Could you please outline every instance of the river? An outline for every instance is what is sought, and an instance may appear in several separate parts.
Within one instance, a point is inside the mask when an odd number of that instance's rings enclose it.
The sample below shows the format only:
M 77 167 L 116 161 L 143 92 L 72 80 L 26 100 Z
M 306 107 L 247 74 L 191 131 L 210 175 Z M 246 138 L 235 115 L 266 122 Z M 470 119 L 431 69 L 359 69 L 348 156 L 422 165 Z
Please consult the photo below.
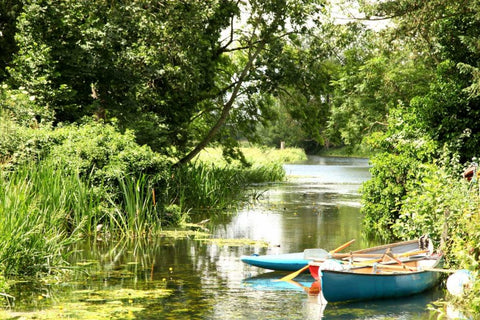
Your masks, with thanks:
M 380 243 L 363 238 L 360 210 L 360 185 L 369 178 L 367 159 L 353 159 L 310 157 L 306 163 L 285 165 L 288 180 L 281 183 L 253 186 L 257 199 L 235 212 L 214 216 L 205 226 L 212 237 L 223 241 L 201 240 L 197 237 L 148 239 L 141 241 L 120 241 L 113 243 L 84 244 L 71 257 L 71 267 L 82 267 L 69 282 L 63 283 L 47 280 L 44 285 L 32 289 L 31 284 L 17 284 L 12 292 L 17 298 L 12 304 L 13 316 L 48 318 L 66 317 L 108 319 L 309 319 L 423 319 L 427 317 L 427 305 L 441 296 L 440 289 L 401 299 L 320 305 L 315 297 L 309 297 L 302 286 L 308 287 L 313 281 L 308 274 L 297 278 L 298 285 L 275 281 L 281 274 L 245 265 L 240 260 L 240 255 L 284 253 L 302 251 L 307 248 L 323 248 L 329 251 L 352 239 L 357 239 L 349 249 L 356 249 Z M 247 239 L 256 241 L 249 244 L 244 243 Z

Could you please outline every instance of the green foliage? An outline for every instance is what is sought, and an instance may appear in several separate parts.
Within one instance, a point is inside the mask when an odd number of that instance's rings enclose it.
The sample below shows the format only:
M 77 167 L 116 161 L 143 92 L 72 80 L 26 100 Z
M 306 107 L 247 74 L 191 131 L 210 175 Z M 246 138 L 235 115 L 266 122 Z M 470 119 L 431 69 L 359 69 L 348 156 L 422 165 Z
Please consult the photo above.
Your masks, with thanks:
M 283 52 L 286 23 L 295 34 L 307 32 L 304 25 L 309 17 L 319 11 L 319 1 L 305 0 L 295 2 L 281 1 L 253 1 L 247 2 L 210 0 L 200 2 L 192 0 L 167 2 L 160 5 L 155 1 L 128 2 L 82 1 L 25 1 L 17 20 L 16 42 L 19 48 L 10 67 L 8 81 L 16 88 L 22 87 L 42 105 L 54 111 L 54 122 L 77 122 L 84 116 L 94 115 L 107 120 L 116 118 L 121 129 L 133 129 L 138 142 L 170 156 L 184 157 L 198 141 L 210 142 L 224 124 L 221 141 L 240 135 L 249 135 L 256 127 L 251 123 L 268 114 L 269 103 L 243 103 L 260 92 L 267 93 L 278 85 L 279 74 L 270 74 L 264 70 L 274 70 L 276 64 L 272 58 Z M 238 99 L 237 108 L 232 108 Z
M 447 173 L 444 169 L 432 165 L 428 171 L 431 174 L 426 175 L 421 179 L 416 180 L 415 188 L 409 192 L 408 197 L 403 201 L 399 216 L 393 227 L 393 231 L 396 236 L 406 238 L 414 238 L 424 234 L 429 234 L 432 239 L 438 244 L 442 241 L 448 241 L 448 245 L 442 248 L 446 252 L 452 251 L 451 242 L 455 242 L 468 236 L 469 231 L 464 228 L 464 214 L 475 212 L 476 205 L 469 184 L 465 181 L 460 181 L 459 177 L 453 177 Z M 453 259 L 453 255 L 446 258 Z
M 22 8 L 23 2 L 15 0 L 5 0 L 0 3 L 0 48 L 3 48 L 0 52 L 0 84 L 7 77 L 6 68 L 10 63 L 14 55 L 18 48 L 17 47 L 14 40 L 16 28 L 16 19 L 20 12 Z
M 5 166 L 12 167 L 43 157 L 47 153 L 49 149 L 55 142 L 51 134 L 51 130 L 48 126 L 44 127 L 29 127 L 21 126 L 8 115 L 8 113 L 0 109 L 0 164 L 4 164 Z
M 371 171 L 372 178 L 364 184 L 362 198 L 364 206 L 362 210 L 365 216 L 364 220 L 367 230 L 371 233 L 386 238 L 392 237 L 391 227 L 399 217 L 403 202 L 418 186 L 424 178 L 433 173 L 432 167 L 427 163 L 432 162 L 440 153 L 435 140 L 431 139 L 423 130 L 418 128 L 417 118 L 406 110 L 398 109 L 391 114 L 388 130 L 384 133 L 373 135 L 367 140 L 373 150 L 384 150 L 371 159 L 372 166 Z
M 391 228 L 400 214 L 400 210 L 402 206 L 402 201 L 414 187 L 415 179 L 420 178 L 425 174 L 425 169 L 421 162 L 406 156 L 385 153 L 377 155 L 371 160 L 372 166 L 371 172 L 372 178 L 363 185 L 363 191 L 362 196 L 364 205 L 362 211 L 364 214 L 364 223 L 368 231 L 372 234 L 376 234 L 384 238 L 388 238 L 392 237 Z
M 38 104 L 34 95 L 30 95 L 28 91 L 22 88 L 15 90 L 11 88 L 6 84 L 2 84 L 0 87 L 0 109 L 3 115 L 9 117 L 17 123 L 22 126 L 34 128 L 45 127 L 49 127 L 54 119 L 54 112 L 49 108 Z
M 479 126 L 480 118 L 480 112 L 478 108 L 480 101 L 479 99 L 470 97 L 465 90 L 468 84 L 459 73 L 453 61 L 447 60 L 438 65 L 435 81 L 432 81 L 429 92 L 423 96 L 413 99 L 411 104 L 413 109 L 412 111 L 418 119 L 416 125 L 427 133 L 436 141 L 441 145 L 446 144 L 450 146 L 452 152 L 458 152 L 461 156 L 461 160 L 465 162 L 471 159 L 476 153 L 476 147 L 480 142 Z M 462 143 L 458 143 L 459 139 L 463 139 Z
M 63 163 L 73 172 L 77 171 L 83 176 L 90 175 L 97 183 L 102 182 L 112 185 L 117 185 L 118 178 L 127 173 L 136 176 L 143 174 L 150 175 L 157 183 L 161 183 L 163 187 L 168 176 L 167 171 L 171 162 L 155 153 L 147 146 L 140 146 L 136 143 L 134 134 L 130 130 L 123 133 L 119 132 L 114 126 L 95 121 L 91 121 L 83 124 L 60 127 L 55 130 L 54 135 L 63 143 L 53 146 L 49 155 L 56 161 Z
M 457 175 L 452 175 L 451 168 L 432 165 L 430 170 L 431 174 L 418 181 L 415 188 L 409 192 L 408 196 L 403 200 L 399 216 L 392 228 L 395 235 L 400 238 L 411 239 L 427 233 L 438 248 L 444 253 L 447 267 L 454 269 L 465 269 L 470 270 L 476 279 L 472 286 L 467 288 L 464 295 L 460 297 L 449 297 L 450 303 L 454 303 L 456 307 L 468 314 L 478 314 L 480 307 L 480 301 L 477 297 L 480 290 L 478 278 L 480 271 L 480 251 L 477 246 L 480 241 L 480 205 L 478 174 L 474 174 L 472 182 L 468 182 Z
M 207 148 L 197 157 L 194 163 L 177 169 L 169 183 L 169 202 L 178 204 L 183 210 L 201 208 L 222 209 L 233 204 L 242 199 L 242 189 L 249 184 L 284 180 L 285 174 L 282 164 L 288 162 L 292 162 L 305 159 L 305 155 L 300 149 L 290 149 L 282 150 L 254 148 L 242 148 L 241 151 L 249 165 L 237 160 L 229 162 L 222 158 L 222 150 L 218 148 Z
M 55 111 L 56 121 L 78 121 L 82 116 L 96 114 L 100 117 L 117 117 L 123 127 L 130 126 L 137 129 L 140 141 L 150 143 L 158 149 L 166 147 L 162 143 L 168 140 L 168 144 L 182 145 L 188 137 L 188 121 L 203 108 L 211 108 L 211 103 L 199 104 L 218 91 L 214 80 L 216 76 L 216 65 L 229 60 L 220 56 L 218 40 L 221 30 L 227 26 L 231 17 L 239 13 L 238 7 L 231 1 L 185 2 L 171 2 L 160 5 L 153 1 L 108 3 L 103 1 L 67 1 L 59 2 L 46 0 L 41 2 L 27 0 L 19 17 L 16 39 L 20 49 L 10 70 L 11 82 L 18 86 L 22 86 L 32 95 L 36 96 L 41 105 L 47 105 Z M 154 133 L 154 137 L 144 135 Z
M 100 221 L 103 225 L 103 229 L 116 235 L 126 235 L 132 237 L 139 237 L 147 235 L 155 234 L 160 230 L 163 221 L 160 219 L 159 212 L 155 198 L 155 192 L 152 183 L 144 173 L 137 178 L 134 176 L 119 177 L 119 187 L 118 194 L 113 196 L 108 196 L 112 209 L 108 211 L 104 218 Z M 159 206 L 163 205 L 160 202 Z
M 479 264 L 479 253 L 477 249 L 480 239 L 479 235 L 478 182 L 469 185 L 460 179 L 459 164 L 470 160 L 477 152 L 479 141 L 479 126 L 478 63 L 480 52 L 478 45 L 480 20 L 478 14 L 479 6 L 477 2 L 439 1 L 420 1 L 403 0 L 399 1 L 383 1 L 367 7 L 367 15 L 395 16 L 395 26 L 390 34 L 392 40 L 408 50 L 399 68 L 403 68 L 414 61 L 424 67 L 429 84 L 412 90 L 413 80 L 403 87 L 413 92 L 409 99 L 394 105 L 386 132 L 372 140 L 377 148 L 390 153 L 390 157 L 377 159 L 372 170 L 374 180 L 366 185 L 367 194 L 364 198 L 367 224 L 373 226 L 377 219 L 386 221 L 391 225 L 393 234 L 398 237 L 411 238 L 427 232 L 437 243 L 443 243 L 442 248 L 451 267 L 468 269 L 478 276 Z M 479 283 L 477 278 L 472 288 L 465 296 L 455 299 L 474 315 L 480 310 L 478 297 Z M 399 189 L 394 187 L 394 180 L 388 180 L 391 170 L 406 165 L 408 174 L 394 173 L 407 177 L 410 181 Z M 407 76 L 415 75 L 415 70 L 406 67 Z M 398 158 L 400 164 L 389 160 Z M 416 75 L 411 79 L 420 79 Z
M 233 166 L 228 166 L 221 167 L 211 164 L 196 163 L 179 168 L 175 173 L 174 177 L 170 182 L 170 186 L 169 191 L 171 200 L 178 204 L 183 208 L 223 208 L 234 199 L 234 196 L 238 194 L 240 186 L 244 185 L 246 181 Z
M 78 202 L 84 195 L 93 196 L 86 185 L 81 182 L 77 176 L 71 175 L 49 163 L 35 164 L 28 164 L 20 167 L 14 172 L 0 172 L 0 262 L 6 274 L 20 275 L 34 275 L 40 272 L 50 271 L 51 267 L 62 265 L 64 257 L 64 247 L 79 235 L 79 231 L 82 227 L 82 218 L 73 223 L 71 219 L 77 212 L 80 206 L 85 206 L 81 209 L 96 212 L 96 201 Z

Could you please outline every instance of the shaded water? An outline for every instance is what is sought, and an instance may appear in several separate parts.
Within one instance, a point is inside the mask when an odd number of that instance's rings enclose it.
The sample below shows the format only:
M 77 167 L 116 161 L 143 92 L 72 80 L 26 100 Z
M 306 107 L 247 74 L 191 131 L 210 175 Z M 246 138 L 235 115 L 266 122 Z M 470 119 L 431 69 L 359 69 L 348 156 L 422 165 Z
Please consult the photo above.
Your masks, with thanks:
M 282 253 L 302 251 L 306 248 L 322 248 L 330 250 L 352 239 L 356 239 L 350 250 L 377 244 L 362 237 L 359 187 L 369 176 L 367 160 L 312 157 L 305 164 L 285 165 L 288 178 L 286 182 L 253 187 L 259 192 L 263 192 L 258 201 L 245 207 L 233 214 L 217 216 L 206 225 L 213 237 L 226 239 L 222 242 L 213 242 L 199 235 L 181 239 L 163 238 L 131 242 L 123 241 L 107 244 L 101 242 L 80 246 L 71 258 L 72 266 L 81 268 L 69 282 L 47 284 L 33 289 L 29 284 L 18 284 L 13 292 L 17 299 L 12 303 L 13 316 L 59 318 L 58 317 L 140 319 L 421 319 L 426 317 L 426 305 L 440 296 L 440 291 L 436 290 L 404 299 L 351 303 L 329 304 L 324 308 L 304 291 L 314 280 L 308 275 L 299 276 L 296 284 L 272 281 L 286 275 L 245 265 L 239 259 L 241 255 Z M 256 239 L 258 244 L 248 245 L 228 239 Z M 262 246 L 265 241 L 269 246 Z

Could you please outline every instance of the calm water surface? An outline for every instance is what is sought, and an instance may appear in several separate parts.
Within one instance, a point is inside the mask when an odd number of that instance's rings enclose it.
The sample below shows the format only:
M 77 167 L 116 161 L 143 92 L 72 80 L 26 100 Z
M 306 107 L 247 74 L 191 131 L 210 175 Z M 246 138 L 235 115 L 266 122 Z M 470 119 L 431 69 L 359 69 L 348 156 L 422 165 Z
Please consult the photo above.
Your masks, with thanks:
M 105 318 L 172 319 L 422 319 L 427 317 L 426 307 L 440 296 L 440 289 L 403 299 L 320 305 L 314 297 L 309 297 L 305 291 L 314 280 L 308 275 L 300 276 L 295 284 L 272 281 L 286 275 L 245 265 L 239 259 L 241 255 L 284 253 L 302 251 L 307 248 L 322 248 L 330 250 L 352 239 L 357 240 L 349 249 L 354 249 L 379 244 L 362 238 L 359 188 L 362 182 L 369 178 L 368 161 L 364 159 L 348 159 L 311 157 L 304 164 L 284 165 L 288 176 L 287 182 L 253 187 L 262 194 L 259 200 L 234 213 L 213 218 L 206 226 L 214 238 L 258 240 L 259 245 L 247 245 L 238 243 L 201 241 L 194 237 L 178 240 L 171 238 L 154 239 L 135 243 L 119 242 L 112 244 L 97 243 L 93 246 L 86 244 L 72 256 L 72 266 L 82 266 L 84 271 L 76 273 L 68 283 L 45 285 L 35 289 L 21 283 L 15 287 L 16 302 L 12 306 L 14 312 L 40 311 L 47 315 L 68 317 L 99 318 L 107 312 Z M 170 290 L 167 297 L 162 297 L 163 290 Z M 267 247 L 261 246 L 263 242 L 269 243 Z

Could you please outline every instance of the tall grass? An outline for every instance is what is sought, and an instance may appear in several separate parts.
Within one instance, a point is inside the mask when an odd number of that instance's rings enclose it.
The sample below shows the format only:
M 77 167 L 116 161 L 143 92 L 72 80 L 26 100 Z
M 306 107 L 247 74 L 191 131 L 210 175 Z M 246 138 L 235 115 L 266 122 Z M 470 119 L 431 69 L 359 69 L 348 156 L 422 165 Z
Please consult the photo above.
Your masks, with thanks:
M 275 181 L 280 181 L 284 179 L 285 173 L 281 164 L 276 162 L 268 164 L 257 164 L 246 167 L 234 164 L 219 166 L 215 164 L 198 161 L 198 162 L 181 168 L 176 171 L 174 180 L 171 181 L 169 191 L 171 195 L 171 201 L 179 203 L 182 208 L 209 208 L 220 209 L 230 206 L 240 200 L 243 194 L 242 190 L 250 184 Z
M 199 161 L 172 172 L 168 186 L 159 183 L 153 184 L 155 180 L 151 175 L 139 174 L 129 176 L 119 171 L 117 183 L 103 185 L 96 179 L 91 179 L 69 169 L 50 158 L 18 166 L 10 170 L 0 167 L 0 274 L 19 275 L 34 275 L 40 272 L 49 272 L 54 267 L 64 263 L 66 253 L 65 249 L 70 244 L 84 237 L 101 238 L 107 234 L 113 237 L 120 236 L 139 237 L 156 234 L 165 224 L 176 224 L 186 221 L 190 208 L 225 208 L 241 200 L 242 189 L 249 184 L 283 179 L 284 173 L 281 162 L 270 159 L 261 163 L 260 159 L 265 160 L 265 156 L 259 157 L 253 164 L 246 167 L 236 163 L 229 164 L 220 162 Z M 99 232 L 99 225 L 103 226 Z
M 75 213 L 81 205 L 83 211 L 90 211 L 95 203 L 78 200 L 87 193 L 85 187 L 76 176 L 66 174 L 51 163 L 46 162 L 19 167 L 15 172 L 1 172 L 0 177 L 0 264 L 6 274 L 35 274 L 41 271 L 49 271 L 50 267 L 61 264 L 64 257 L 61 249 L 77 237 L 84 221 L 75 218 Z
M 207 148 L 196 158 L 195 162 L 176 171 L 168 189 L 170 202 L 178 203 L 183 208 L 224 208 L 241 199 L 242 189 L 250 184 L 277 181 L 282 181 L 285 177 L 283 163 L 300 161 L 307 159 L 302 149 L 287 149 L 283 150 L 268 148 L 250 147 L 252 148 L 240 148 L 250 166 L 245 166 L 239 161 L 232 161 L 228 162 L 224 159 L 220 148 Z
M 111 196 L 109 199 L 112 209 L 106 217 L 105 222 L 119 233 L 124 235 L 137 236 L 154 233 L 161 228 L 161 221 L 157 211 L 157 207 L 154 190 L 150 183 L 147 175 L 141 175 L 137 178 L 132 176 L 120 177 L 119 182 L 120 189 L 116 201 Z
M 211 164 L 205 164 L 200 162 L 195 164 L 182 167 L 175 172 L 175 178 L 171 181 L 169 191 L 171 198 L 171 202 L 177 203 L 183 208 L 201 208 L 224 207 L 232 200 L 232 195 L 238 191 L 238 187 L 244 183 L 244 177 L 240 176 L 237 171 L 232 168 L 226 167 L 217 167 Z

